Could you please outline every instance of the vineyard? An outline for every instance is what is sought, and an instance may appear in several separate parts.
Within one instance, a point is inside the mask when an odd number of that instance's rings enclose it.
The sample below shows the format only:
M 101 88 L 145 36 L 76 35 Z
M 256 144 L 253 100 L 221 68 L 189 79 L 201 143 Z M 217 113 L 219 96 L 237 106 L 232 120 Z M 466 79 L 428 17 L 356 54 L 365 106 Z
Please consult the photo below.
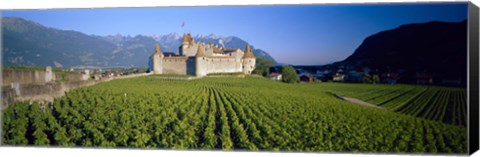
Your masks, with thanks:
M 284 151 L 361 152 L 467 153 L 467 131 L 465 127 L 435 121 L 452 115 L 452 124 L 464 123 L 464 107 L 452 105 L 451 98 L 457 103 L 465 103 L 464 92 L 458 89 L 417 87 L 399 85 L 397 90 L 369 85 L 363 85 L 371 89 L 371 93 L 353 91 L 348 93 L 348 84 L 326 84 L 310 85 L 288 84 L 272 81 L 267 79 L 250 77 L 244 78 L 208 78 L 192 80 L 170 80 L 150 76 L 138 78 L 116 80 L 74 90 L 49 105 L 18 103 L 3 110 L 3 143 L 9 145 L 40 145 L 98 147 L 116 147 L 170 149 L 203 149 Z M 325 92 L 337 88 L 336 93 L 364 99 L 386 107 L 391 110 L 382 110 L 361 106 L 338 99 Z M 424 103 L 421 98 L 432 96 L 436 98 L 427 102 L 439 102 L 439 106 Z M 448 95 L 448 100 L 441 99 L 437 95 Z M 415 99 L 402 98 L 412 94 Z M 381 93 L 388 93 L 389 97 L 377 95 Z M 426 119 L 410 115 L 425 115 Z M 439 115 L 436 111 L 445 111 Z M 424 111 L 418 108 L 429 108 Z
M 406 114 L 455 125 L 466 126 L 467 118 L 466 89 L 458 88 L 437 87 L 427 86 L 399 85 L 376 85 L 354 84 L 317 84 L 318 88 L 325 89 L 325 90 L 339 95 L 357 98 L 365 101 L 385 108 L 392 111 Z

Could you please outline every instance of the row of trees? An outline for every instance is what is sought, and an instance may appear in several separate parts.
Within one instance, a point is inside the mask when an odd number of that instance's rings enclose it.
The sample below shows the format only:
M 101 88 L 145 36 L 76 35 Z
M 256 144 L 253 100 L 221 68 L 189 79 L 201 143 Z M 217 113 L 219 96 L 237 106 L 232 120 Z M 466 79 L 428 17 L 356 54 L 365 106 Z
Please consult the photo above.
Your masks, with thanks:
M 254 74 L 260 75 L 265 77 L 269 77 L 270 72 L 269 68 L 274 66 L 274 62 L 272 62 L 272 61 L 260 58 L 256 58 L 256 63 L 254 71 L 251 72 Z
M 252 73 L 258 75 L 260 75 L 264 77 L 270 77 L 270 68 L 274 66 L 275 66 L 274 62 L 260 58 L 256 58 L 256 67 Z M 300 80 L 296 71 L 292 66 L 284 65 L 286 66 L 282 66 L 281 71 L 282 77 L 282 81 L 288 83 L 298 83 Z M 373 75 L 365 74 L 365 76 L 361 77 L 361 81 L 360 79 L 359 82 L 377 84 L 381 82 L 380 78 L 377 73 Z
M 256 58 L 256 65 L 255 70 L 251 73 L 255 74 L 260 75 L 264 77 L 270 77 L 270 71 L 269 69 L 274 66 L 274 63 L 272 61 L 263 59 L 261 58 Z M 293 67 L 289 66 L 283 66 L 281 70 L 282 77 L 282 81 L 288 83 L 297 83 L 301 80 L 300 79 L 297 74 L 295 69 Z

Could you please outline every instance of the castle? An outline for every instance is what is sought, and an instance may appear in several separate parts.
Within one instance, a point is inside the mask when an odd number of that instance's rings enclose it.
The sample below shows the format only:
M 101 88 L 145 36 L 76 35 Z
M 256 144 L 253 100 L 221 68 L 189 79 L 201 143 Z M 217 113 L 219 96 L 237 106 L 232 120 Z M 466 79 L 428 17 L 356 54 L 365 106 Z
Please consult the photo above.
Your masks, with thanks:
M 199 76 L 205 76 L 210 73 L 233 73 L 240 72 L 246 74 L 246 75 L 251 74 L 255 67 L 255 57 L 248 43 L 246 44 L 245 52 L 239 49 L 228 49 L 212 44 L 207 44 L 200 42 L 195 42 L 190 34 L 184 34 L 181 45 L 180 45 L 178 54 L 170 53 L 164 53 L 161 51 L 158 43 L 156 44 L 154 52 L 150 58 L 149 68 L 155 74 L 185 74 Z

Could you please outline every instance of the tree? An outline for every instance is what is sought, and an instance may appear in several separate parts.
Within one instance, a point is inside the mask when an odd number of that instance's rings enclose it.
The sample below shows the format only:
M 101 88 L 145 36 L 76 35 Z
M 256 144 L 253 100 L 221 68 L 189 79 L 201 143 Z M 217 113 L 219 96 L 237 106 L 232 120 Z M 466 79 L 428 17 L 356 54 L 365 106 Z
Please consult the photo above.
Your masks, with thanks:
M 362 78 L 362 82 L 365 83 L 372 83 L 372 78 L 370 74 L 367 73 L 366 72 Z
M 378 75 L 373 75 L 372 80 L 373 80 L 373 84 L 380 83 L 380 79 Z
M 290 66 L 283 66 L 281 70 L 282 76 L 282 81 L 288 83 L 295 83 L 299 82 L 299 78 L 294 68 Z
M 264 76 L 264 77 L 268 77 L 269 73 L 269 68 L 275 65 L 274 64 L 272 61 L 260 58 L 256 58 L 256 64 L 255 69 L 252 73 Z

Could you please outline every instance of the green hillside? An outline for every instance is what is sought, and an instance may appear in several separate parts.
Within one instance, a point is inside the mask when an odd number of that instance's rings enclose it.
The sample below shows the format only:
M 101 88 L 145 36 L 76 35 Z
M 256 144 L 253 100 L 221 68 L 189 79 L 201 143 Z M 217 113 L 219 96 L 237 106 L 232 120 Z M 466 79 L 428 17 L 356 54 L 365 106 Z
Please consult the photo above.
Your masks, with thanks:
M 8 145 L 49 145 L 95 147 L 126 147 L 184 149 L 260 150 L 275 151 L 355 152 L 396 152 L 435 153 L 467 153 L 467 131 L 465 127 L 425 119 L 392 111 L 366 107 L 341 100 L 325 92 L 333 90 L 336 85 L 341 89 L 349 84 L 287 84 L 257 77 L 237 78 L 206 78 L 188 81 L 163 79 L 157 76 L 139 78 L 115 80 L 88 87 L 73 90 L 64 97 L 55 101 L 51 107 L 41 108 L 37 104 L 29 105 L 21 103 L 8 107 L 3 113 L 3 142 Z M 365 87 L 374 87 L 372 84 Z
M 100 39 L 95 38 L 79 32 L 73 31 L 68 31 L 60 30 L 43 26 L 37 23 L 19 18 L 4 17 L 2 20 L 3 60 L 3 65 L 24 66 L 49 66 L 61 68 L 62 67 L 69 67 L 82 65 L 89 66 L 107 66 L 110 58 L 105 58 L 115 47 L 114 45 Z

